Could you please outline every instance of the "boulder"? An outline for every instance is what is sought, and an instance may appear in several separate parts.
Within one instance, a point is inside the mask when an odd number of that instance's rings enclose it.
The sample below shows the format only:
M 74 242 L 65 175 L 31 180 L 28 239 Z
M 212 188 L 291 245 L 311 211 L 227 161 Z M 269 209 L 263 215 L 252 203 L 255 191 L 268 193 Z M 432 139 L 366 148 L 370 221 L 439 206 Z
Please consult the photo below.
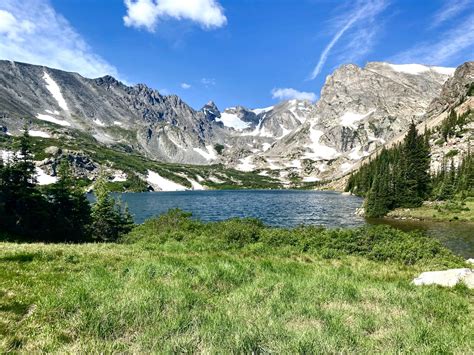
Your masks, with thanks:
M 452 269 L 441 271 L 436 271 L 424 272 L 418 277 L 413 280 L 413 284 L 418 286 L 425 285 L 438 285 L 448 287 L 452 287 L 461 281 L 466 282 L 466 285 L 470 288 L 474 288 L 474 274 L 472 270 L 467 268 L 460 268 L 458 269 Z

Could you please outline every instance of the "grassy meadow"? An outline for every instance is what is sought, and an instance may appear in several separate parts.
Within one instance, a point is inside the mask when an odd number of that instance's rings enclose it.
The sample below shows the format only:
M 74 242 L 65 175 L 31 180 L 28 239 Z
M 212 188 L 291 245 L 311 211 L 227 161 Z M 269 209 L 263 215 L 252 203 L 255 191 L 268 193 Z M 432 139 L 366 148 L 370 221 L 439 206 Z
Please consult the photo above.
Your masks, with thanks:
M 474 349 L 473 291 L 462 285 L 451 288 L 413 286 L 410 281 L 422 271 L 465 266 L 464 261 L 434 241 L 413 233 L 409 234 L 384 226 L 342 230 L 331 230 L 315 227 L 288 229 L 269 228 L 254 220 L 232 220 L 215 223 L 201 223 L 178 210 L 138 226 L 119 243 L 97 244 L 26 244 L 4 241 L 0 245 L 0 352 L 193 352 L 210 353 L 315 352 L 319 353 L 362 352 L 471 353 Z

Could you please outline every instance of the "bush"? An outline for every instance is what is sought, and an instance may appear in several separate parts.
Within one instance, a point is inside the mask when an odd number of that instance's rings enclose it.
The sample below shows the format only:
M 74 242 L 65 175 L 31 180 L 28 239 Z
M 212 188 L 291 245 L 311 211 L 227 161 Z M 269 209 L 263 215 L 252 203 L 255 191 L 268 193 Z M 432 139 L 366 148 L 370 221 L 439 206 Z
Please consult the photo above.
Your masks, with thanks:
M 262 230 L 264 226 L 262 222 L 256 219 L 250 218 L 244 219 L 233 219 L 223 222 L 218 223 L 216 226 L 217 232 L 224 241 L 234 246 L 242 247 L 247 244 L 254 243 L 258 242 L 260 238 Z
M 233 219 L 221 222 L 215 222 L 205 223 L 191 219 L 191 214 L 175 209 L 163 215 L 147 221 L 142 225 L 135 227 L 131 233 L 124 237 L 123 241 L 129 243 L 138 242 L 149 247 L 156 243 L 180 242 L 184 248 L 204 250 L 215 252 L 237 250 L 247 253 L 253 252 L 259 255 L 264 252 L 275 253 L 304 253 L 318 255 L 325 258 L 337 258 L 350 255 L 362 256 L 372 260 L 397 262 L 407 265 L 422 263 L 450 266 L 462 264 L 462 259 L 454 255 L 437 241 L 415 232 L 407 233 L 388 226 L 372 226 L 350 229 L 331 229 L 315 226 L 307 226 L 288 229 L 266 227 L 261 221 L 254 219 Z

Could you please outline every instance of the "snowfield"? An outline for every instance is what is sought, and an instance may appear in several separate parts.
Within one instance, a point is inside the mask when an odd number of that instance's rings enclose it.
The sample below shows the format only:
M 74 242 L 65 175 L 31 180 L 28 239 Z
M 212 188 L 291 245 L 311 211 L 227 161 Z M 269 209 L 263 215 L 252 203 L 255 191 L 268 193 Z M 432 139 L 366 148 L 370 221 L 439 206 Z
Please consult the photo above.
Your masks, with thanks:
M 68 106 L 64 98 L 58 85 L 57 84 L 50 76 L 47 72 L 44 72 L 43 78 L 46 82 L 46 87 L 53 97 L 57 102 L 60 108 L 61 108 L 65 111 L 69 111 Z
M 51 135 L 46 132 L 34 130 L 30 130 L 29 132 L 28 130 L 29 135 L 33 137 L 50 138 L 51 138 Z
M 236 166 L 236 169 L 241 171 L 248 172 L 252 171 L 255 169 L 255 165 L 253 164 L 252 163 L 252 156 L 250 156 L 240 159 L 240 164 Z
M 355 129 L 357 128 L 355 124 L 357 122 L 363 119 L 372 114 L 376 110 L 372 110 L 365 114 L 363 114 L 355 113 L 350 111 L 346 112 L 343 116 L 340 117 L 340 123 L 342 126 L 351 128 Z
M 243 121 L 235 114 L 223 112 L 220 118 L 216 118 L 216 122 L 221 122 L 227 127 L 233 128 L 237 130 L 243 130 L 250 127 L 251 124 L 249 122 L 245 122 Z
M 93 121 L 96 125 L 104 127 L 105 125 L 105 123 L 98 119 L 96 119 Z
M 310 136 L 311 144 L 307 148 L 311 149 L 312 153 L 308 152 L 304 154 L 304 158 L 315 160 L 327 160 L 334 159 L 340 155 L 337 150 L 331 147 L 324 145 L 319 143 L 320 139 L 324 133 L 323 131 L 317 130 L 311 127 L 310 132 Z
M 70 126 L 72 125 L 68 122 L 64 120 L 58 119 L 49 115 L 41 114 L 37 114 L 37 118 L 41 120 L 57 124 L 63 126 Z
M 208 161 L 217 159 L 217 156 L 215 151 L 211 144 L 206 146 L 206 151 L 200 148 L 193 148 L 194 151 L 198 153 L 202 156 Z
M 148 170 L 147 181 L 150 185 L 156 189 L 158 188 L 161 191 L 185 191 L 186 189 L 185 187 L 179 184 L 165 178 L 161 176 L 157 173 L 150 170 Z
M 393 64 L 388 64 L 394 71 L 401 72 L 414 75 L 418 75 L 430 70 L 432 70 L 441 74 L 446 75 L 452 76 L 454 73 L 456 68 L 445 67 L 433 66 L 427 66 L 419 64 L 401 64 L 397 65 Z
M 52 184 L 57 182 L 57 177 L 49 176 L 51 175 L 46 174 L 44 170 L 38 167 L 36 167 L 36 177 L 39 185 L 47 185 Z

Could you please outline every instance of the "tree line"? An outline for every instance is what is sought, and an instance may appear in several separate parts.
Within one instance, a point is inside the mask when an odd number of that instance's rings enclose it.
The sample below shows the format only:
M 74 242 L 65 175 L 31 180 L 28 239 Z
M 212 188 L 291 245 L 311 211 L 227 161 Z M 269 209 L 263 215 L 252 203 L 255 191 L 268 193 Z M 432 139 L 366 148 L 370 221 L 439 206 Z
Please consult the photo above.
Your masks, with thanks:
M 384 148 L 376 158 L 372 159 L 349 177 L 346 190 L 366 198 L 365 205 L 366 217 L 382 217 L 391 210 L 399 207 L 406 208 L 420 207 L 425 200 L 448 200 L 457 197 L 463 198 L 469 195 L 473 195 L 474 183 L 474 167 L 472 154 L 469 150 L 463 157 L 460 164 L 455 165 L 453 158 L 448 162 L 449 157 L 445 158 L 440 170 L 434 174 L 430 174 L 430 150 L 429 141 L 431 132 L 427 131 L 422 134 L 417 133 L 416 125 L 412 122 L 403 141 L 390 149 Z M 462 131 L 467 121 L 466 119 L 470 113 L 458 116 L 453 110 L 440 126 L 439 131 L 444 141 Z
M 67 158 L 62 160 L 57 170 L 58 181 L 54 184 L 43 186 L 37 185 L 36 172 L 31 146 L 31 140 L 26 127 L 24 133 L 19 139 L 15 139 L 9 148 L 12 152 L 11 156 L 4 160 L 0 155 L 0 232 L 6 237 L 30 241 L 57 242 L 70 242 L 115 241 L 122 235 L 130 231 L 133 225 L 133 220 L 128 210 L 112 197 L 107 188 L 107 181 L 105 176 L 100 176 L 94 186 L 96 202 L 91 206 L 84 192 L 73 175 Z

